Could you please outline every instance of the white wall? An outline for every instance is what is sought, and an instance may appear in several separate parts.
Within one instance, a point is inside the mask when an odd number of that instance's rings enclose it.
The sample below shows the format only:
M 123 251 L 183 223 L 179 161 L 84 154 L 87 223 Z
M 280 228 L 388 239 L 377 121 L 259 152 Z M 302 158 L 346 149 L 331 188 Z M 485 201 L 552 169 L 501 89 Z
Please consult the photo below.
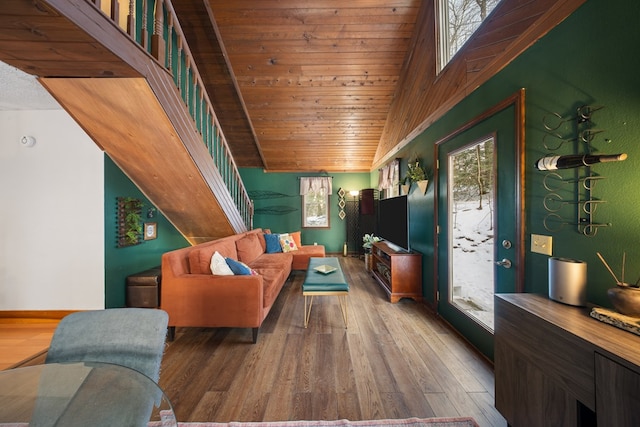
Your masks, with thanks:
M 81 128 L 62 110 L 43 110 L 39 111 L 0 111 L 0 310 L 76 310 L 105 308 L 104 257 L 104 191 L 103 154 Z M 34 136 L 38 142 L 32 149 L 21 146 L 20 139 L 24 134 Z

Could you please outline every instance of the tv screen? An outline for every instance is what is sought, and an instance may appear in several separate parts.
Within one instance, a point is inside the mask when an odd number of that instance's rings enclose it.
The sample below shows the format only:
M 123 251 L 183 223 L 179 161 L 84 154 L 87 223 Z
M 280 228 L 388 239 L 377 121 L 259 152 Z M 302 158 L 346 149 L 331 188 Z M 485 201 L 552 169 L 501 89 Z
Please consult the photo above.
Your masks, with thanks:
M 394 197 L 380 200 L 378 206 L 379 206 L 378 227 L 378 235 L 393 246 L 397 246 L 399 249 L 410 250 L 409 243 L 409 234 L 408 199 L 406 195 Z

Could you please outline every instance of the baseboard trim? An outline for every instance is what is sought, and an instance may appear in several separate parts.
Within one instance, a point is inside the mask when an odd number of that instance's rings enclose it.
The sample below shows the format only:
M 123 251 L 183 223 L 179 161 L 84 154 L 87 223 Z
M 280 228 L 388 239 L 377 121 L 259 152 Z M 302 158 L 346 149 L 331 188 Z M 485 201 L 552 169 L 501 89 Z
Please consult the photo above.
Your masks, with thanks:
M 7 311 L 0 311 L 0 322 L 5 323 L 33 323 L 45 321 L 57 321 L 78 310 L 22 310 L 14 311 L 11 310 Z

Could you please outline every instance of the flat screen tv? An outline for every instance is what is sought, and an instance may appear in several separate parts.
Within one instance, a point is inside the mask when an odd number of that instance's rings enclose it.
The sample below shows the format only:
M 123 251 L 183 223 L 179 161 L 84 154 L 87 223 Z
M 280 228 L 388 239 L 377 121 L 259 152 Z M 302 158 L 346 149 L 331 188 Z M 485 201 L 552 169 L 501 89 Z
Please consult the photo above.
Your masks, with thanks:
M 388 243 L 393 249 L 398 250 L 400 249 L 410 251 L 409 238 L 409 216 L 408 199 L 406 195 L 378 200 L 378 235 Z

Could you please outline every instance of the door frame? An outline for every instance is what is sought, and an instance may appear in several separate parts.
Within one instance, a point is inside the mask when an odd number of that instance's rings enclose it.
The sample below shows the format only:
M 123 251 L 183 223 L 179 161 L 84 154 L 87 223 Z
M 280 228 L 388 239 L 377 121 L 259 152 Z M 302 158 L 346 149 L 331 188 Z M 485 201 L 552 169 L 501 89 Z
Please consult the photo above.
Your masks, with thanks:
M 525 89 L 523 88 L 512 95 L 473 118 L 434 143 L 434 158 L 436 162 L 436 169 L 440 168 L 439 161 L 439 147 L 465 131 L 472 128 L 481 122 L 509 107 L 514 106 L 515 149 L 517 161 L 515 169 L 517 179 L 514 180 L 517 217 L 515 221 L 516 235 L 514 249 L 516 270 L 516 279 L 515 290 L 519 293 L 524 291 L 525 227 L 525 201 L 524 197 L 525 173 L 524 160 L 525 152 L 524 148 L 525 142 Z M 438 293 L 439 289 L 439 229 L 439 202 L 440 198 L 439 183 L 439 174 L 436 170 L 434 174 L 434 232 L 434 256 L 433 299 L 437 312 L 439 305 Z

